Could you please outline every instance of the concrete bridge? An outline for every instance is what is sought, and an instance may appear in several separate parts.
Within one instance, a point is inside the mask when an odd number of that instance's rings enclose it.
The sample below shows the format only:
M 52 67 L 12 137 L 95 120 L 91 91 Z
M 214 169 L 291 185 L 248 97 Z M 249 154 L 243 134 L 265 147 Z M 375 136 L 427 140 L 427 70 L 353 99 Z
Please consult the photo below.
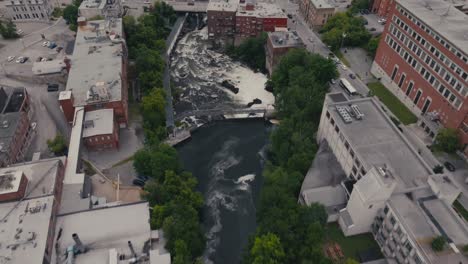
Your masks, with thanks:
M 263 114 L 263 116 L 265 116 L 273 112 L 273 108 L 262 107 L 260 108 L 220 108 L 212 109 L 196 110 L 185 112 L 181 114 L 176 116 L 176 120 L 180 120 L 186 117 L 195 116 L 195 117 L 206 116 L 219 116 L 223 115 L 246 114 Z

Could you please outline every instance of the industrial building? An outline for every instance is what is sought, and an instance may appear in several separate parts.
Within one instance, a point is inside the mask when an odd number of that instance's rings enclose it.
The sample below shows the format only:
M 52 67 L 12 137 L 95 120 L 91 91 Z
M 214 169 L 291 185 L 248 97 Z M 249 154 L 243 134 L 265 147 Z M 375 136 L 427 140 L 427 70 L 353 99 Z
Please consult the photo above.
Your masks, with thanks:
M 372 233 L 385 257 L 400 263 L 463 263 L 468 260 L 461 252 L 461 248 L 468 243 L 468 225 L 452 208 L 452 204 L 462 191 L 449 175 L 435 174 L 384 111 L 374 98 L 364 98 L 349 100 L 341 93 L 334 93 L 326 96 L 322 112 L 317 138 L 320 148 L 316 158 L 303 183 L 299 200 L 302 204 L 321 203 L 326 207 L 329 222 L 337 221 L 345 236 L 349 236 L 364 233 Z M 438 236 L 443 236 L 449 246 L 440 254 L 433 251 L 431 247 L 431 241 Z
M 282 31 L 277 31 L 275 32 L 269 32 L 265 49 L 266 64 L 266 68 L 270 76 L 283 55 L 285 55 L 290 49 L 297 48 L 301 48 L 306 47 L 302 41 L 298 36 L 296 32 Z
M 299 3 L 299 11 L 307 23 L 311 27 L 318 28 L 324 25 L 328 20 L 328 19 L 332 17 L 335 12 L 335 7 L 326 0 L 300 0 Z
M 85 145 L 88 149 L 95 150 L 114 148 L 118 148 L 119 144 L 119 130 L 114 118 L 114 109 L 101 109 L 99 110 L 90 111 L 85 113 L 85 117 L 83 131 L 83 141 Z
M 445 127 L 457 129 L 464 153 L 468 155 L 468 40 L 465 35 L 468 30 L 468 23 L 467 16 L 448 2 L 435 0 L 418 1 L 398 0 L 391 3 L 387 23 L 383 32 L 371 71 L 375 76 L 415 114 L 419 117 L 419 124 L 426 132 L 428 136 L 435 138 L 440 128 Z
M 69 122 L 73 121 L 75 110 L 78 107 L 84 107 L 85 112 L 102 109 L 113 109 L 115 120 L 120 127 L 126 127 L 128 120 L 127 62 L 127 50 L 123 34 L 123 30 L 122 19 L 111 19 L 105 20 L 87 21 L 80 16 L 73 55 L 71 61 L 71 67 L 69 73 L 66 89 L 59 94 L 59 100 L 61 108 L 66 118 Z
M 13 1 L 3 1 L 2 6 L 3 12 L 7 18 L 15 22 L 48 22 L 51 16 L 53 9 L 53 2 L 48 0 L 15 0 Z

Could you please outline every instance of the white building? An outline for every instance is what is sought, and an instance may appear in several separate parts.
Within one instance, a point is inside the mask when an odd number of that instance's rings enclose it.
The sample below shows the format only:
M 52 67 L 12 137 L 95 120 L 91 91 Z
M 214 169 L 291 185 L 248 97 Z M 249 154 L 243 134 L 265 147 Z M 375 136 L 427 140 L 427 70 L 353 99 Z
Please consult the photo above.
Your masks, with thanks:
M 48 22 L 50 18 L 51 14 L 53 10 L 53 2 L 48 0 L 13 0 L 9 1 L 4 1 L 3 6 L 4 12 L 8 18 L 14 21 L 22 22 L 39 21 Z
M 366 98 L 349 100 L 341 93 L 327 95 L 323 108 L 317 138 L 324 152 L 331 152 L 335 158 L 336 166 L 341 167 L 341 178 L 335 175 L 333 180 L 322 178 L 331 176 L 316 170 L 318 165 L 315 161 L 304 182 L 299 200 L 306 204 L 317 202 L 324 204 L 329 214 L 329 221 L 337 221 L 346 237 L 371 231 L 385 256 L 400 263 L 467 263 L 468 259 L 459 250 L 468 243 L 468 226 L 452 208 L 452 204 L 460 193 L 459 187 L 447 175 L 433 175 L 431 168 L 427 165 L 417 152 L 374 99 Z M 449 245 L 443 252 L 437 253 L 432 250 L 430 241 L 439 236 L 443 236 Z M 323 160 L 326 154 L 319 152 L 317 157 Z M 398 235 L 388 235 L 395 231 Z

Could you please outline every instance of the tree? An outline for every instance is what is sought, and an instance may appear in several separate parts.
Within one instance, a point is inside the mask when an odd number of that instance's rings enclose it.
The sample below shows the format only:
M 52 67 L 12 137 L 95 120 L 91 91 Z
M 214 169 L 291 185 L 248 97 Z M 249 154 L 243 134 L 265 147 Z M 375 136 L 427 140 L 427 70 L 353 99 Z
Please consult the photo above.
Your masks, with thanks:
M 361 10 L 365 9 L 369 9 L 370 5 L 370 4 L 369 0 L 354 0 L 351 2 L 351 6 L 350 11 L 352 14 L 358 13 Z
M 47 140 L 47 144 L 50 151 L 54 153 L 54 155 L 58 156 L 61 155 L 65 155 L 66 153 L 67 148 L 67 144 L 66 140 L 61 134 L 57 134 L 54 139 L 51 139 Z
M 53 11 L 51 15 L 56 18 L 58 18 L 62 16 L 63 12 L 63 10 L 62 9 L 58 7 L 54 7 Z
M 78 11 L 78 6 L 74 5 L 69 5 L 65 7 L 63 11 L 63 18 L 71 25 L 75 26 L 77 25 Z
M 176 240 L 175 243 L 175 256 L 172 262 L 172 263 L 177 264 L 184 264 L 191 263 L 191 259 L 190 252 L 186 244 L 183 240 Z
M 266 234 L 255 238 L 255 241 L 251 251 L 253 261 L 251 262 L 254 264 L 276 264 L 283 263 L 284 257 L 285 257 L 285 253 L 279 239 L 276 235 L 271 233 Z
M 163 182 L 166 171 L 173 171 L 177 173 L 181 170 L 181 165 L 178 156 L 177 151 L 172 147 L 166 144 L 160 144 L 157 146 L 150 146 L 140 150 L 135 153 L 134 157 L 134 161 L 133 165 L 138 174 L 148 176 L 157 180 Z
M 367 47 L 367 51 L 373 56 L 371 57 L 375 57 L 376 52 L 379 44 L 380 38 L 380 36 L 376 37 L 374 37 L 370 39 L 366 47 Z
M 346 260 L 346 264 L 359 264 L 359 262 L 351 258 L 349 258 Z
M 232 46 L 228 47 L 227 54 L 235 59 L 239 60 L 243 62 L 256 71 L 258 69 L 264 72 L 266 71 L 265 64 L 265 47 L 267 36 L 266 32 L 256 37 L 248 38 L 241 43 L 238 47 Z
M 364 19 L 361 17 L 356 17 L 351 14 L 353 13 L 336 13 L 333 17 L 329 19 L 323 27 L 321 31 L 323 34 L 323 40 L 327 45 L 331 46 L 331 50 L 337 50 L 341 47 L 341 43 L 344 46 L 358 46 L 367 44 L 371 36 L 370 34 L 364 26 Z M 342 35 L 345 34 L 345 37 Z
M 441 165 L 439 164 L 433 167 L 433 172 L 436 174 L 442 174 L 444 170 L 444 167 Z
M 164 90 L 160 89 L 153 89 L 148 95 L 143 97 L 140 105 L 141 109 L 141 113 L 143 117 L 144 123 L 144 127 L 147 129 L 154 129 L 161 126 L 165 126 L 165 106 L 166 102 Z
M 18 38 L 19 36 L 17 33 L 16 25 L 15 25 L 11 20 L 7 21 L 5 25 L 4 24 L 3 22 L 0 22 L 0 34 L 6 39 L 11 39 Z
M 439 252 L 443 250 L 446 244 L 446 241 L 444 237 L 443 236 L 439 236 L 435 238 L 434 238 L 431 243 L 431 246 L 434 251 Z
M 457 130 L 452 128 L 443 128 L 441 129 L 440 129 L 436 137 L 435 142 L 435 147 L 436 149 L 450 153 L 454 153 L 455 151 L 459 149 L 460 145 L 459 146 L 458 135 Z

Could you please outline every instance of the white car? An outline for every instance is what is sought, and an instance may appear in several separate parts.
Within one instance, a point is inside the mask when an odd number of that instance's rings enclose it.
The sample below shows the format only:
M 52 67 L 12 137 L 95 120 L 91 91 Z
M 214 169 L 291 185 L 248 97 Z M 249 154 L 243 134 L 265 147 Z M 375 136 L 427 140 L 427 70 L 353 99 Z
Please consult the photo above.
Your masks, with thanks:
M 23 30 L 21 29 L 17 29 L 17 34 L 19 35 L 23 34 Z
M 10 62 L 14 60 L 15 58 L 15 56 L 9 56 L 7 59 L 8 62 Z
M 381 19 L 380 20 L 379 18 L 378 23 L 382 24 L 386 23 L 387 20 L 384 18 Z
M 46 41 L 41 44 L 43 45 L 41 46 L 46 47 L 50 45 L 50 42 L 48 41 Z
M 22 62 L 24 58 L 21 56 L 16 59 L 16 63 L 21 63 Z
M 345 64 L 341 64 L 341 66 L 343 70 L 347 70 L 347 68 Z
M 47 61 L 47 57 L 46 59 L 45 57 L 41 59 L 41 62 L 43 62 Z

